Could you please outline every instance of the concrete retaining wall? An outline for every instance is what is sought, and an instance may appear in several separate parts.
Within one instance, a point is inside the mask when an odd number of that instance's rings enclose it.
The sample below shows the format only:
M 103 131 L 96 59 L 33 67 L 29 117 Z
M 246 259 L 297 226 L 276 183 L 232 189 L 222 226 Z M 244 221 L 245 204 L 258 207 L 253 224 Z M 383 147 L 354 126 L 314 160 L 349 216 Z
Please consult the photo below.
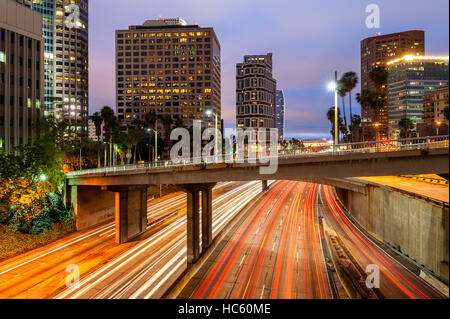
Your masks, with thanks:
M 345 190 L 338 190 L 338 194 L 351 215 L 372 235 L 380 241 L 387 243 L 435 273 L 439 277 L 448 284 L 449 280 L 449 212 L 448 206 L 441 205 L 390 189 L 386 189 L 371 185 L 367 185 L 367 193 L 363 194 Z
M 92 226 L 100 224 L 107 221 L 113 221 L 115 217 L 115 197 L 114 192 L 102 191 L 100 187 L 78 186 L 70 186 L 70 200 L 76 216 L 76 226 L 77 230 L 82 230 Z

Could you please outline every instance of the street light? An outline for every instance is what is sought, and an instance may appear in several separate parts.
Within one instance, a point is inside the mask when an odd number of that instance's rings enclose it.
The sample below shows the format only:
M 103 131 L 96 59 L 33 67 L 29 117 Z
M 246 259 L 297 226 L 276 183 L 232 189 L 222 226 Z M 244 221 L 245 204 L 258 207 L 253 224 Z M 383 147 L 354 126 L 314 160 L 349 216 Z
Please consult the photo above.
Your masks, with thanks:
M 147 132 L 151 132 L 154 131 L 155 133 L 155 155 L 154 160 L 156 163 L 158 154 L 157 156 L 158 139 L 157 132 L 158 134 L 157 125 L 155 125 L 155 129 L 147 129 Z M 149 134 L 149 163 L 151 159 L 150 148 L 151 150 L 151 135 Z
M 213 112 L 210 108 L 209 110 L 206 110 L 205 113 L 208 116 L 215 115 L 215 148 L 217 153 L 219 153 L 218 144 L 218 116 L 217 112 Z
M 337 146 L 339 142 L 339 136 L 338 117 L 338 95 L 337 70 L 335 73 L 335 81 L 328 84 L 328 88 L 330 91 L 334 91 L 335 95 L 335 140 L 334 142 L 335 146 Z
M 438 120 L 436 123 L 436 136 L 439 136 L 439 128 L 441 124 L 440 120 L 439 122 Z

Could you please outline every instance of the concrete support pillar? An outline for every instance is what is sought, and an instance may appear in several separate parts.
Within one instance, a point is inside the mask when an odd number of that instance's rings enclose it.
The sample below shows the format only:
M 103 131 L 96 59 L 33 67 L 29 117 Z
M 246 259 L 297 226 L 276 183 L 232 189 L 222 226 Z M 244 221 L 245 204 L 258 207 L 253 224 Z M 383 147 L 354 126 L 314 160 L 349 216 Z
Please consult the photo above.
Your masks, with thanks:
M 187 192 L 187 260 L 188 264 L 194 263 L 198 260 L 200 253 L 200 241 L 199 212 L 199 190 L 192 189 Z
M 268 182 L 267 180 L 263 180 L 262 183 L 262 192 L 265 192 L 268 188 Z
M 180 185 L 187 192 L 187 260 L 188 264 L 194 264 L 198 259 L 200 255 L 200 213 L 199 209 L 200 201 L 200 192 L 202 192 L 202 247 L 204 249 L 210 246 L 212 242 L 212 189 L 215 185 L 215 183 L 211 184 L 192 184 Z
M 212 187 L 202 190 L 202 250 L 203 250 L 211 246 L 212 242 Z
M 140 187 L 128 187 L 121 187 L 108 190 L 115 192 L 115 237 L 116 243 L 121 244 L 129 241 L 146 231 L 147 225 L 147 189 Z

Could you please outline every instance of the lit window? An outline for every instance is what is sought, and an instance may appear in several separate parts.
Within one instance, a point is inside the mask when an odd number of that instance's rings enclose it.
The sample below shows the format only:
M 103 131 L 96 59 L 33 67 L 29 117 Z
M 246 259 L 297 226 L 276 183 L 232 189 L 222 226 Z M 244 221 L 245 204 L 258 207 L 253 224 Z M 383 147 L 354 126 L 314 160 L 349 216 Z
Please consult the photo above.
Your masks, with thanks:
M 6 56 L 5 52 L 1 51 L 0 52 L 0 62 L 6 63 Z

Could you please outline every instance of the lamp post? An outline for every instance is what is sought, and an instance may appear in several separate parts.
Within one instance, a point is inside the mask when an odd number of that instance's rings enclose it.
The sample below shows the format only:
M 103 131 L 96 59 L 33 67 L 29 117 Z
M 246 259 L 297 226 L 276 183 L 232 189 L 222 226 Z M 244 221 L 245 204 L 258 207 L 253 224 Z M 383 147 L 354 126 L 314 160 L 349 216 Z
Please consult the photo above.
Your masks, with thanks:
M 334 82 L 330 82 L 328 86 L 328 87 L 330 91 L 334 91 L 334 99 L 335 105 L 334 103 L 335 109 L 335 132 L 334 143 L 335 147 L 337 146 L 339 142 L 339 138 L 338 115 L 338 86 L 337 82 L 338 76 L 336 70 L 335 74 L 335 78 Z
M 439 128 L 441 124 L 440 120 L 439 122 L 438 120 L 436 123 L 436 136 L 439 136 Z
M 159 161 L 158 160 L 158 133 L 157 122 L 155 122 L 155 162 Z

